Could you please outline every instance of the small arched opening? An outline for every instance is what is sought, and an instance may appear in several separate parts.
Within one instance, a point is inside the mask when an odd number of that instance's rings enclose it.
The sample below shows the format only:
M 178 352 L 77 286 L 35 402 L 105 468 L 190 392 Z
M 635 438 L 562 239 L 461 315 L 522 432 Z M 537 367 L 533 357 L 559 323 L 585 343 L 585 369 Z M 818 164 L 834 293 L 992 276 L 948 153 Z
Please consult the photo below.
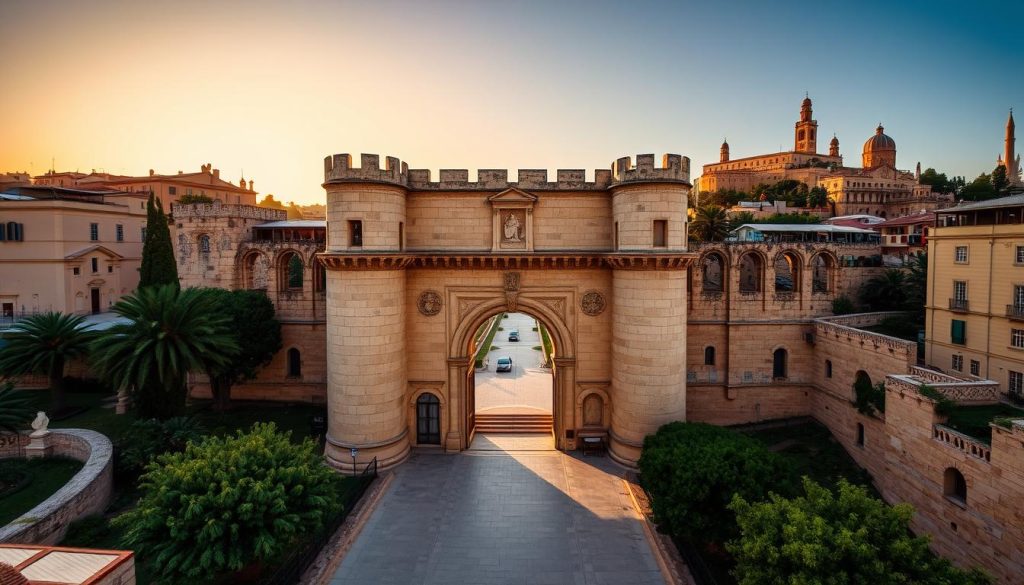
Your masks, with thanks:
M 773 353 L 773 378 L 778 379 L 783 379 L 787 378 L 788 366 L 788 354 L 787 350 L 783 348 L 778 348 Z
M 302 376 L 301 367 L 301 357 L 300 350 L 293 347 L 288 350 L 286 356 L 286 376 L 290 378 L 299 378 Z
M 292 251 L 284 252 L 279 258 L 278 267 L 278 287 L 281 292 L 302 290 L 303 286 L 304 278 L 305 265 L 300 255 L 296 252 Z
M 816 254 L 812 261 L 812 292 L 817 293 L 829 293 L 833 291 L 832 276 L 835 266 L 835 262 L 831 256 L 827 254 Z
M 958 469 L 950 467 L 945 470 L 944 475 L 944 495 L 951 500 L 963 505 L 967 504 L 967 484 L 963 475 Z
M 763 283 L 764 263 L 761 257 L 757 253 L 749 252 L 741 256 L 739 263 L 739 287 L 741 293 L 758 293 L 763 291 Z
M 441 436 L 441 422 L 440 401 L 437 396 L 428 392 L 420 394 L 416 401 L 416 421 L 417 445 L 439 445 Z
M 785 252 L 777 256 L 774 264 L 775 276 L 775 292 L 787 293 L 800 291 L 800 261 L 798 256 L 792 252 Z
M 828 378 L 832 378 L 832 374 L 833 366 L 831 360 L 825 360 L 825 377 Z
M 715 347 L 711 346 L 707 346 L 704 351 L 704 365 L 711 366 L 715 366 Z
M 724 269 L 725 263 L 721 255 L 716 252 L 713 252 L 706 255 L 701 262 L 701 271 L 702 291 L 706 293 L 720 293 L 724 292 L 724 280 L 723 276 L 725 273 Z

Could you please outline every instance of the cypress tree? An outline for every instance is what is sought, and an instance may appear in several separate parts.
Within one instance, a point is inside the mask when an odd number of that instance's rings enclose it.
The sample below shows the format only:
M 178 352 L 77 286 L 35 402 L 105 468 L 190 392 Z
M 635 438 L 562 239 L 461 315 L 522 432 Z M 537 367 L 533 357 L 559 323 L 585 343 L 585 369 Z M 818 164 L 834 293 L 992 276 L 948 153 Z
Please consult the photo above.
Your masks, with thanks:
M 179 284 L 175 258 L 168 225 L 167 217 L 164 212 L 160 200 L 151 193 L 147 206 L 147 230 L 143 249 L 139 288 L 155 285 L 172 284 L 177 288 Z

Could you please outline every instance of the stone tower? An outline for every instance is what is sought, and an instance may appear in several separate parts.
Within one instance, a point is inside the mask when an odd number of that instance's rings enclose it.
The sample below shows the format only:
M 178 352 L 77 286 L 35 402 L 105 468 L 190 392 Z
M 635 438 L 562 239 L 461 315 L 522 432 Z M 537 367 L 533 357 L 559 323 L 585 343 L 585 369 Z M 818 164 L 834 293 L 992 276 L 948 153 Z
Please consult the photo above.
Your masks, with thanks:
M 1015 123 L 1013 117 L 1011 108 L 1006 126 L 1004 146 L 1004 152 L 1001 158 L 997 158 L 997 166 L 1005 166 L 1007 179 L 1011 186 L 1022 186 L 1020 159 L 1019 155 L 1015 155 Z
M 730 154 L 729 145 L 727 141 L 728 140 L 724 140 L 720 148 L 720 162 L 728 162 L 730 159 Z
M 834 135 L 830 143 L 830 147 L 829 156 L 836 157 L 840 156 L 839 149 L 839 143 L 838 138 Z
M 609 454 L 621 463 L 633 465 L 638 461 L 644 437 L 655 432 L 662 424 L 686 418 L 686 271 L 637 269 L 624 263 L 613 270 L 611 373 L 612 410 Z M 687 246 L 687 199 L 689 192 L 688 174 L 681 167 L 680 156 L 666 157 L 661 169 L 654 169 L 653 155 L 640 155 L 635 169 L 629 167 L 629 158 L 617 160 L 613 167 L 611 188 L 613 220 L 619 225 L 617 252 L 637 252 L 649 254 L 686 252 Z
M 382 262 L 380 266 L 367 266 L 363 269 L 337 270 L 328 266 L 327 361 L 328 389 L 344 388 L 344 393 L 328 391 L 328 430 L 325 456 L 332 466 L 351 473 L 353 463 L 352 449 L 359 449 L 358 460 L 362 462 L 377 457 L 379 466 L 386 468 L 404 461 L 410 449 L 402 403 L 406 387 L 405 318 L 406 273 L 400 265 Z M 406 168 L 395 158 L 387 156 L 385 168 L 380 170 L 377 155 L 362 155 L 362 168 L 353 168 L 350 155 L 327 157 L 325 164 L 325 183 L 328 221 L 326 253 L 373 255 L 399 252 L 403 245 L 401 238 L 406 215 Z
M 812 119 L 812 102 L 808 95 L 803 101 L 801 108 L 800 119 L 795 126 L 795 142 L 794 151 L 802 153 L 812 154 L 816 154 L 816 135 L 818 123 Z

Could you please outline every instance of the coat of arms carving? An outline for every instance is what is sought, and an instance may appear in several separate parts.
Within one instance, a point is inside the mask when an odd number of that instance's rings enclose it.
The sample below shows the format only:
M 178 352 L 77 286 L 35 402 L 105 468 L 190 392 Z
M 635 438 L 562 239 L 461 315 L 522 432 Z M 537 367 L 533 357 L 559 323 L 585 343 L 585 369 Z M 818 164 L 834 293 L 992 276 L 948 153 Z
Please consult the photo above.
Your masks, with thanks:
M 586 314 L 590 316 L 595 316 L 600 314 L 606 309 L 606 302 L 602 294 L 596 291 L 588 291 L 581 297 L 581 310 Z
M 420 313 L 426 316 L 433 316 L 438 314 L 441 310 L 443 303 L 441 296 L 435 291 L 430 290 L 422 292 L 418 300 L 417 306 Z

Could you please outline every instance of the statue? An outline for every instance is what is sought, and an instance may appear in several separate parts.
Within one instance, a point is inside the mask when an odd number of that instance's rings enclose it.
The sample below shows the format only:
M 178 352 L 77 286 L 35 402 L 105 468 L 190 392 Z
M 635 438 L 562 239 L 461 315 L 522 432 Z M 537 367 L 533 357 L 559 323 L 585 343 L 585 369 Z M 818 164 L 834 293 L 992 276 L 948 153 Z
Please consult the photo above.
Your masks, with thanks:
M 514 213 L 509 213 L 504 223 L 504 237 L 506 241 L 517 242 L 521 241 L 521 224 L 520 222 Z
M 30 435 L 30 437 L 41 437 L 46 435 L 49 433 L 48 428 L 49 420 L 43 411 L 38 411 L 37 416 L 31 424 L 33 431 Z

